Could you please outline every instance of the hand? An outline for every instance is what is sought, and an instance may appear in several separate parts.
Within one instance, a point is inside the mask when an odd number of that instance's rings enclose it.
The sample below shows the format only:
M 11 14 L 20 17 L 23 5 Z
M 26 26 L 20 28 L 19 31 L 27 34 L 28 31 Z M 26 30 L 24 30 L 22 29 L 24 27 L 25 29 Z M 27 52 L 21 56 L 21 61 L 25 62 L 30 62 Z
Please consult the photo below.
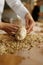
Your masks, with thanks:
M 5 23 L 0 23 L 0 27 L 2 31 L 3 30 L 9 34 L 10 35 L 16 34 L 17 31 L 19 27 L 15 24 Z
M 25 18 L 26 24 L 27 33 L 29 33 L 33 30 L 33 26 L 35 25 L 34 19 L 33 21 L 32 17 L 29 17 L 29 14 L 26 14 Z

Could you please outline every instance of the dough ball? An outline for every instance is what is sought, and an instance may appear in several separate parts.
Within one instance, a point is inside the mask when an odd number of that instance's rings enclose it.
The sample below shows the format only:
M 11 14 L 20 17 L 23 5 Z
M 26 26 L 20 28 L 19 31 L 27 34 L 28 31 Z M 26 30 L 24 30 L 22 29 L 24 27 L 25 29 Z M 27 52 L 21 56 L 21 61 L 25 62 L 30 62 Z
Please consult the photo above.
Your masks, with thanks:
M 16 39 L 19 40 L 23 40 L 26 36 L 27 32 L 25 27 L 20 27 L 22 28 L 19 28 L 16 34 Z

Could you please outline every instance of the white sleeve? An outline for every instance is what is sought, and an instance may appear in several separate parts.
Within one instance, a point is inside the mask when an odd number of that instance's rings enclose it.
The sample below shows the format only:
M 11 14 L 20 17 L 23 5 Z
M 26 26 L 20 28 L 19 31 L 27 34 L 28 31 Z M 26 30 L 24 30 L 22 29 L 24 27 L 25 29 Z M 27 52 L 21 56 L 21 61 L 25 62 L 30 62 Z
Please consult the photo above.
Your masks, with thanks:
M 23 19 L 24 19 L 26 13 L 28 13 L 28 11 L 24 6 L 20 0 L 6 0 L 8 5 L 14 10 L 12 11 L 16 11 L 14 12 Z
M 1 19 L 3 11 L 5 0 L 0 0 L 0 21 L 1 23 Z

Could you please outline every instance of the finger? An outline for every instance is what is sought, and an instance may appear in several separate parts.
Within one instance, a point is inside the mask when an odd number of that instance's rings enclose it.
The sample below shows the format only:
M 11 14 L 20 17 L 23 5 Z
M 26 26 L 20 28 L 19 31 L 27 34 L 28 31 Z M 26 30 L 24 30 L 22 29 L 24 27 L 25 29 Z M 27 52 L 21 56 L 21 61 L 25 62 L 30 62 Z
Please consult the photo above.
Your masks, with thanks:
M 26 26 L 28 26 L 29 22 L 29 18 L 26 18 Z
M 20 26 L 15 24 L 11 24 L 11 26 L 13 26 L 17 28 L 21 27 Z
M 31 30 L 27 30 L 27 34 L 28 34 L 33 31 L 33 28 L 29 29 Z
M 7 27 L 14 28 L 14 29 L 18 29 L 20 27 L 15 25 L 15 24 L 7 24 Z
M 26 30 L 28 30 L 27 33 L 30 33 L 33 29 L 33 24 L 32 24 L 28 27 L 30 28 Z
M 17 32 L 17 29 L 9 28 L 7 29 L 11 31 L 9 32 Z
M 11 32 L 14 31 L 14 32 L 18 30 L 18 29 L 12 26 L 7 26 L 6 29 L 7 30 Z
M 13 36 L 14 34 L 15 36 L 16 32 L 12 32 L 11 32 Z
M 16 32 L 5 31 L 8 33 L 8 34 L 12 36 L 16 34 Z
M 17 27 L 12 26 L 14 25 L 9 25 L 8 28 L 15 29 L 15 30 L 19 28 Z
M 15 31 L 14 33 L 10 32 L 7 32 L 8 34 L 12 36 L 13 35 L 15 35 Z
M 3 30 L 6 32 L 11 35 L 11 34 L 15 34 L 15 32 L 16 32 L 18 31 L 14 29 L 14 30 L 8 27 L 7 27 Z M 12 33 L 13 31 L 14 33 Z

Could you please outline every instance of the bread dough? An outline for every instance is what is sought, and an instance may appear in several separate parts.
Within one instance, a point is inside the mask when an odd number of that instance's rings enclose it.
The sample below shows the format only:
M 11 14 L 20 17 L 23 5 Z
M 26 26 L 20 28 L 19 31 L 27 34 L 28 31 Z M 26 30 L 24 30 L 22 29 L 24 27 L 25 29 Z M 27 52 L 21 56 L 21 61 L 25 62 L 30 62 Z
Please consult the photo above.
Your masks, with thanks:
M 22 26 L 23 27 L 19 28 L 17 33 L 16 34 L 16 39 L 19 40 L 23 40 L 26 36 L 26 32 L 27 34 L 26 28 Z

